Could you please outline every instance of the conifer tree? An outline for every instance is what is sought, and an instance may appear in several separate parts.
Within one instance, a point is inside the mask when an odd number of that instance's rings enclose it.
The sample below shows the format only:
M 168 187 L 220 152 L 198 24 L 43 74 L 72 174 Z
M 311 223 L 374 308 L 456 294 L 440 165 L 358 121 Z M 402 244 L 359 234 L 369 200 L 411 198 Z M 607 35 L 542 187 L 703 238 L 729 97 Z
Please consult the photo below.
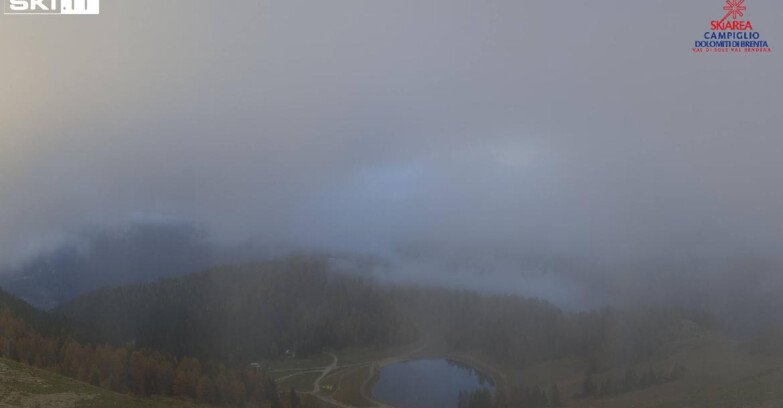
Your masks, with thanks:
M 586 374 L 583 382 L 582 393 L 584 397 L 596 396 L 596 386 L 592 379 L 592 375 L 588 372 Z
M 560 396 L 558 385 L 556 383 L 551 386 L 551 387 L 549 395 L 549 407 L 557 408 L 562 406 L 562 402 Z

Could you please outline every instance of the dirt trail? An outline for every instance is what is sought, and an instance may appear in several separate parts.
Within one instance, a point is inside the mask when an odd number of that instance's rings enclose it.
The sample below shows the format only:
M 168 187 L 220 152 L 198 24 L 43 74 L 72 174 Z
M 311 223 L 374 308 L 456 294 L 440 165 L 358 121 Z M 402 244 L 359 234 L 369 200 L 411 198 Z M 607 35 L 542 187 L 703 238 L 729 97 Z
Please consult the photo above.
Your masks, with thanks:
M 321 375 L 318 377 L 314 383 L 314 387 L 311 393 L 318 393 L 320 390 L 320 383 L 323 378 L 336 367 L 338 362 L 338 358 L 335 354 L 331 353 L 325 353 L 332 357 L 333 361 L 329 366 L 325 368 Z

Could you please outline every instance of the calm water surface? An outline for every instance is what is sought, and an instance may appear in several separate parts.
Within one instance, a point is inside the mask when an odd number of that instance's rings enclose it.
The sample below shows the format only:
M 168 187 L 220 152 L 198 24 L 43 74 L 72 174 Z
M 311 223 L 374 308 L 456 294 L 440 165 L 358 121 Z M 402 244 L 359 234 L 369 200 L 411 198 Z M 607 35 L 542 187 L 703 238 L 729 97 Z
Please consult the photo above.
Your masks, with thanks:
M 469 391 L 486 388 L 494 393 L 494 386 L 491 379 L 472 368 L 468 366 L 444 359 L 426 359 L 400 363 L 387 366 L 381 369 L 380 377 L 373 389 L 374 396 L 379 400 L 401 408 L 449 408 L 457 406 L 459 392 L 464 391 Z

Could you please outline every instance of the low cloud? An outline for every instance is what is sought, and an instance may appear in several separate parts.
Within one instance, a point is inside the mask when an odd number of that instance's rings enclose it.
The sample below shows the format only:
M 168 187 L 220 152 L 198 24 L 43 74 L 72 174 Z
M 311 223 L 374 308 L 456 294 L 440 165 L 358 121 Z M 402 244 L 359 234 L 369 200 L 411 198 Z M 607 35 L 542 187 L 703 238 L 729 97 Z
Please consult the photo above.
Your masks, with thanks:
M 366 253 L 406 261 L 401 274 L 426 282 L 507 288 L 526 294 L 533 290 L 567 302 L 584 297 L 585 276 L 626 276 L 651 259 L 667 261 L 669 269 L 708 259 L 764 259 L 778 266 L 783 203 L 780 121 L 781 95 L 781 55 L 691 55 L 689 47 L 720 9 L 713 0 L 678 4 L 675 12 L 661 15 L 665 2 L 584 4 L 522 3 L 513 1 L 467 2 L 256 2 L 234 9 L 204 1 L 164 4 L 146 0 L 107 5 L 98 17 L 87 19 L 2 19 L 0 42 L 6 56 L 0 74 L 4 78 L 0 103 L 0 262 L 14 266 L 91 228 L 115 228 L 143 216 L 199 224 L 218 245 Z M 772 17 L 783 12 L 780 2 L 756 0 L 747 14 L 770 41 L 783 40 L 783 31 Z M 454 258 L 475 266 L 479 260 L 499 259 L 492 282 L 482 277 L 480 268 L 431 267 L 426 263 L 448 264 Z M 411 251 L 442 259 L 407 263 Z M 543 269 L 530 264 L 529 259 L 546 259 Z M 539 274 L 544 270 L 560 269 L 560 277 Z M 530 275 L 514 283 L 515 273 Z

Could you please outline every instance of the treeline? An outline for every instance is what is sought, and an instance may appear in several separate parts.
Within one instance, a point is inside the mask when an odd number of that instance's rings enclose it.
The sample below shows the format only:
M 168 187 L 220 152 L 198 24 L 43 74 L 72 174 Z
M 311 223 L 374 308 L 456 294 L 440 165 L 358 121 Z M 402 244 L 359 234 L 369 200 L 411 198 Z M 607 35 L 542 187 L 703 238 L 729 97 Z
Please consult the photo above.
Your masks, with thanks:
M 591 371 L 597 372 L 620 366 L 629 366 L 649 359 L 660 353 L 669 336 L 675 335 L 683 322 L 694 322 L 703 327 L 715 325 L 708 315 L 689 309 L 674 306 L 631 310 L 619 310 L 610 308 L 581 312 L 565 313 L 547 301 L 508 295 L 491 295 L 465 291 L 411 288 L 393 290 L 397 303 L 418 319 L 420 327 L 426 327 L 432 336 L 444 342 L 455 351 L 478 354 L 502 366 L 519 367 L 547 360 L 568 357 L 579 357 L 590 363 Z
M 486 388 L 480 388 L 480 389 L 468 392 L 468 391 L 459 392 L 457 408 L 492 408 L 495 406 L 492 394 L 490 390 Z
M 718 324 L 709 315 L 697 310 L 675 306 L 621 310 L 610 308 L 582 312 L 566 313 L 545 301 L 512 296 L 480 294 L 475 292 L 412 288 L 399 288 L 394 290 L 396 301 L 418 319 L 419 326 L 427 329 L 431 337 L 438 340 L 456 352 L 469 354 L 485 359 L 502 368 L 515 368 L 562 358 L 575 358 L 583 360 L 590 375 L 584 397 L 603 398 L 675 380 L 684 373 L 684 367 L 678 365 L 668 372 L 649 370 L 637 374 L 633 369 L 626 370 L 627 376 L 621 379 L 595 375 L 653 360 L 666 352 L 666 344 L 696 326 L 714 329 Z M 497 407 L 534 408 L 562 405 L 562 400 L 556 385 L 547 389 L 511 383 L 498 393 L 495 403 Z M 471 398 L 482 400 L 479 396 L 462 398 L 463 404 L 470 406 Z
M 537 385 L 531 386 L 524 386 L 520 385 L 511 390 L 510 395 L 507 400 L 498 399 L 496 407 L 531 408 L 562 407 L 563 404 L 557 384 L 553 384 L 548 390 Z
M 56 336 L 42 336 L 27 325 L 23 319 L 16 317 L 6 306 L 0 306 L 0 356 L 121 393 L 131 393 L 138 396 L 161 396 L 182 397 L 213 405 L 248 406 L 268 406 L 274 408 L 290 408 L 292 400 L 289 396 L 280 397 L 273 380 L 264 374 L 248 368 L 229 368 L 222 364 L 203 364 L 195 358 L 174 358 L 157 351 L 116 348 L 106 345 L 99 346 L 83 345 L 72 339 Z M 296 399 L 297 407 L 304 407 L 303 403 Z
M 529 386 L 519 387 L 515 389 L 510 398 L 507 399 L 501 395 L 493 396 L 492 392 L 488 389 L 482 388 L 469 392 L 465 391 L 459 393 L 457 408 L 500 408 L 504 407 L 523 408 L 533 408 L 562 407 L 563 405 L 560 395 L 558 386 L 554 384 L 547 390 L 537 386 Z
M 593 372 L 637 364 L 658 354 L 669 335 L 684 320 L 707 326 L 713 324 L 708 316 L 692 310 L 673 306 L 638 310 L 602 309 L 568 314 L 544 300 L 430 288 L 382 287 L 355 274 L 344 274 L 331 271 L 327 259 L 302 257 L 236 267 L 218 268 L 201 273 L 147 284 L 100 290 L 78 298 L 57 310 L 65 316 L 90 328 L 92 342 L 154 349 L 177 356 L 192 356 L 202 360 L 241 364 L 285 355 L 288 350 L 301 357 L 328 349 L 339 349 L 351 346 L 386 346 L 414 341 L 419 335 L 411 320 L 433 340 L 443 342 L 456 352 L 475 353 L 503 366 L 520 367 L 546 360 L 576 356 L 589 361 Z
M 568 331 L 566 315 L 560 310 L 546 301 L 509 296 L 479 294 L 475 292 L 427 288 L 400 288 L 393 291 L 396 302 L 418 320 L 418 325 L 426 329 L 431 337 L 444 342 L 456 352 L 478 352 L 496 362 L 502 362 L 510 366 L 520 367 L 532 362 L 575 351 L 578 345 L 571 341 L 576 336 L 563 336 Z
M 413 341 L 418 334 L 392 303 L 387 292 L 365 279 L 352 275 L 329 272 L 328 261 L 320 258 L 294 258 L 280 261 L 260 263 L 237 267 L 218 268 L 197 274 L 145 284 L 102 290 L 80 297 L 57 310 L 71 319 L 90 323 L 93 338 L 116 345 L 131 344 L 138 348 L 156 349 L 176 356 L 193 356 L 205 361 L 218 361 L 243 364 L 263 359 L 280 357 L 290 351 L 301 357 L 320 352 L 325 348 L 338 349 L 350 346 L 385 346 Z
M 582 386 L 582 392 L 575 397 L 584 398 L 592 397 L 595 398 L 605 398 L 620 394 L 648 388 L 660 384 L 675 381 L 685 373 L 686 368 L 678 363 L 669 372 L 665 372 L 650 367 L 645 371 L 640 374 L 632 368 L 627 368 L 622 377 L 618 379 L 608 375 L 599 381 L 589 372 L 585 374 Z

